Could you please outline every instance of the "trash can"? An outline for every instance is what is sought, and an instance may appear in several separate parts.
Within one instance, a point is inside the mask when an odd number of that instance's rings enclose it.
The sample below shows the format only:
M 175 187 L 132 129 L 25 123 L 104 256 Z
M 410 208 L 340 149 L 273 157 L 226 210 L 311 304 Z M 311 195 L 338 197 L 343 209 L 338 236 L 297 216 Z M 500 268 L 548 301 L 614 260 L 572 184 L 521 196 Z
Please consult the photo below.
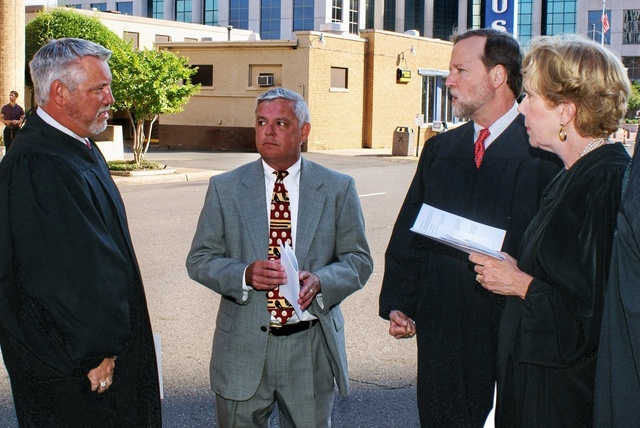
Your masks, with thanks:
M 399 126 L 395 129 L 393 137 L 392 155 L 404 156 L 413 155 L 415 151 L 415 135 L 414 130 L 410 127 L 403 126 Z

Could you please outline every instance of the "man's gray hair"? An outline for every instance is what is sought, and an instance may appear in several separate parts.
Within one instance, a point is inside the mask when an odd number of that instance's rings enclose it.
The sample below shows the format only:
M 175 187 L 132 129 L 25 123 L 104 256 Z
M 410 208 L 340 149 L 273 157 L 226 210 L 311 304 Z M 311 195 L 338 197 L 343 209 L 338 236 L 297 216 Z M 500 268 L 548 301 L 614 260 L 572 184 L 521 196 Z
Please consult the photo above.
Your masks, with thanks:
M 79 66 L 79 59 L 88 56 L 95 57 L 105 62 L 109 60 L 112 52 L 102 46 L 84 39 L 72 38 L 51 39 L 36 52 L 29 64 L 31 76 L 34 86 L 35 98 L 38 105 L 45 105 L 49 100 L 51 84 L 56 80 L 60 81 L 72 92 L 86 79 L 85 70 Z
M 296 92 L 280 87 L 276 87 L 265 92 L 257 97 L 257 107 L 264 101 L 271 101 L 279 99 L 291 100 L 294 104 L 293 109 L 299 124 L 300 128 L 306 123 L 311 123 L 310 114 L 308 106 L 304 99 Z

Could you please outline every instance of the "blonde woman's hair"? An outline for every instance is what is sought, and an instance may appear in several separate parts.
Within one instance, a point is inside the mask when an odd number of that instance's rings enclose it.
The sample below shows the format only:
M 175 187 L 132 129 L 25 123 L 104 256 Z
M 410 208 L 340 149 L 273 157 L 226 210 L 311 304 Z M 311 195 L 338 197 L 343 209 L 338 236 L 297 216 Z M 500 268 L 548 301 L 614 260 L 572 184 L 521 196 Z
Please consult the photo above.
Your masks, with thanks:
M 582 137 L 606 137 L 617 130 L 627 111 L 627 103 L 631 89 L 627 74 L 619 58 L 606 48 L 584 37 L 568 34 L 536 37 L 530 41 L 523 63 L 523 73 L 526 86 L 544 99 L 553 107 L 563 103 L 572 103 L 576 106 L 575 129 Z

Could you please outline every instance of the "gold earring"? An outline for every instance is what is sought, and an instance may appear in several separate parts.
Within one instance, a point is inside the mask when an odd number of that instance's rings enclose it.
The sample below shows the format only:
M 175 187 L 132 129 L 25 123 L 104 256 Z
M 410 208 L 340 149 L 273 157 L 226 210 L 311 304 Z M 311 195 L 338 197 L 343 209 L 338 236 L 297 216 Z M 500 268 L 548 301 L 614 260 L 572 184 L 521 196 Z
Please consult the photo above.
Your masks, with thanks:
M 567 134 L 565 129 L 564 128 L 564 123 L 561 122 L 560 125 L 560 129 L 558 135 L 559 139 L 561 142 L 565 142 L 567 138 Z

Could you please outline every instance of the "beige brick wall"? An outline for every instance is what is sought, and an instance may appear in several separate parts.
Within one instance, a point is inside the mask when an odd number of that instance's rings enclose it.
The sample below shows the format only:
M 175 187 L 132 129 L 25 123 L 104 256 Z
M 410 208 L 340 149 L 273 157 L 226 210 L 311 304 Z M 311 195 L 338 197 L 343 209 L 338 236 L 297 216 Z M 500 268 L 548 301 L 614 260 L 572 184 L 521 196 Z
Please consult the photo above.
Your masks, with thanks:
M 397 126 L 410 126 L 418 133 L 415 124 L 416 114 L 421 113 L 422 103 L 422 77 L 418 75 L 418 68 L 427 68 L 447 71 L 451 48 L 451 43 L 433 39 L 420 38 L 392 32 L 365 30 L 360 35 L 369 40 L 369 49 L 367 61 L 368 68 L 367 73 L 370 85 L 366 108 L 370 110 L 370 120 L 365 124 L 367 137 L 371 142 L 371 148 L 391 147 L 394 131 Z M 396 72 L 399 67 L 411 70 L 411 80 L 407 83 L 396 83 Z M 413 57 L 409 52 L 413 45 L 417 54 Z M 404 61 L 401 57 L 404 52 Z
M 308 150 L 318 150 L 352 148 L 361 148 L 363 143 L 363 129 L 364 63 L 365 41 L 361 39 L 342 38 L 325 35 L 326 45 L 321 48 L 312 47 L 309 51 L 309 95 L 308 100 L 312 116 L 312 130 L 309 140 Z M 331 67 L 347 69 L 347 89 L 343 90 L 331 87 Z
M 271 72 L 275 74 L 275 84 L 298 92 L 309 103 L 312 124 L 307 150 L 319 150 L 370 147 L 391 147 L 395 126 L 413 126 L 416 114 L 421 111 L 422 79 L 417 73 L 418 68 L 447 69 L 451 43 L 388 32 L 368 30 L 362 32 L 361 37 L 325 34 L 325 46 L 318 45 L 319 32 L 302 32 L 297 34 L 297 41 L 165 43 L 159 45 L 189 58 L 191 64 L 213 64 L 213 87 L 204 88 L 192 98 L 182 113 L 161 116 L 160 121 L 160 145 L 181 148 L 213 147 L 217 143 L 206 138 L 221 138 L 242 128 L 253 128 L 255 99 L 266 88 L 256 86 L 255 78 L 258 72 Z M 348 69 L 347 89 L 331 88 L 331 68 Z M 408 68 L 412 71 L 412 80 L 406 84 L 396 83 L 396 69 L 400 66 Z M 413 44 L 418 52 L 415 57 L 405 53 L 406 63 L 397 59 L 400 53 L 410 49 Z M 199 127 L 197 132 L 178 132 L 181 126 Z

